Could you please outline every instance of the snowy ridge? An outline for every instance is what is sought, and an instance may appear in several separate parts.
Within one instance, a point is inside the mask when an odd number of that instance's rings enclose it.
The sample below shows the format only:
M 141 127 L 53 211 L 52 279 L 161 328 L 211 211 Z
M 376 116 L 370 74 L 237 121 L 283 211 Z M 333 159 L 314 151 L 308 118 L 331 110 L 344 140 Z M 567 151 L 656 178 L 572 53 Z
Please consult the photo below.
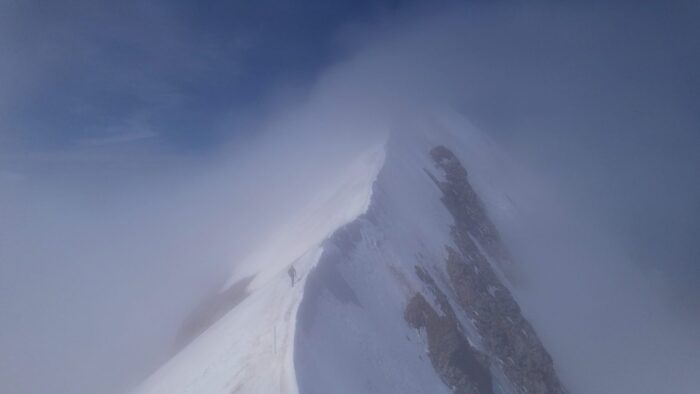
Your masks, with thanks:
M 369 204 L 374 179 L 383 162 L 383 149 L 374 147 L 363 154 L 354 162 L 303 211 L 261 245 L 259 249 L 238 265 L 236 271 L 221 292 L 247 278 L 253 278 L 246 288 L 248 296 L 189 344 L 134 391 L 140 393 L 285 393 L 293 394 L 298 392 L 293 359 L 297 309 L 302 300 L 307 274 L 318 261 L 323 251 L 322 243 L 333 231 L 365 212 Z M 286 269 L 293 264 L 298 273 L 298 282 L 292 289 Z
M 512 285 L 507 278 L 517 278 L 518 274 L 489 216 L 494 212 L 506 221 L 512 213 L 505 194 L 499 191 L 498 179 L 467 175 L 461 161 L 489 175 L 489 166 L 495 165 L 498 152 L 491 142 L 466 122 L 448 113 L 398 124 L 387 146 L 385 163 L 375 182 L 371 205 L 365 214 L 339 230 L 327 241 L 324 254 L 306 284 L 305 296 L 299 310 L 295 364 L 300 392 L 313 394 L 338 393 L 566 393 L 556 375 L 551 358 L 522 314 L 510 289 Z M 477 188 L 469 184 L 474 177 Z
M 566 393 L 554 370 L 553 362 L 531 325 L 523 316 L 512 291 L 518 272 L 498 234 L 497 226 L 512 219 L 517 214 L 498 175 L 500 153 L 491 141 L 454 113 L 438 113 L 397 124 L 389 140 L 380 148 L 372 148 L 362 155 L 302 212 L 259 246 L 237 269 L 220 294 L 246 283 L 246 296 L 136 390 L 140 393 L 292 393 L 315 394 L 340 393 Z M 299 282 L 292 288 L 286 271 L 292 263 L 299 274 Z

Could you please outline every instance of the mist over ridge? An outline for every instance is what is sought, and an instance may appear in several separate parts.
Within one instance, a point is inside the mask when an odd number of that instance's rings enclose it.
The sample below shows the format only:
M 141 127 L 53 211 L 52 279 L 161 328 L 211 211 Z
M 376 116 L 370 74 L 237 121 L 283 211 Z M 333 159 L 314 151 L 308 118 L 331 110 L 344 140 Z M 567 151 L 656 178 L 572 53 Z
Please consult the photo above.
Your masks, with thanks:
M 691 392 L 700 385 L 692 370 L 700 361 L 699 281 L 698 251 L 700 184 L 697 179 L 699 107 L 700 28 L 694 22 L 700 11 L 694 2 L 567 2 L 442 2 L 437 5 L 416 1 L 354 10 L 360 15 L 317 30 L 329 36 L 322 51 L 314 46 L 291 46 L 295 55 L 285 54 L 283 41 L 252 60 L 245 48 L 269 43 L 267 36 L 240 21 L 241 31 L 205 29 L 188 11 L 157 1 L 145 6 L 130 5 L 122 17 L 140 27 L 125 33 L 109 5 L 76 2 L 55 15 L 45 9 L 37 23 L 29 23 L 32 14 L 7 4 L 1 29 L 0 46 L 16 54 L 0 67 L 8 87 L 0 97 L 0 185 L 0 311 L 7 317 L 0 332 L 0 392 L 121 392 L 142 380 L 167 358 L 179 324 L 199 301 L 237 270 L 235 266 L 305 208 L 359 156 L 406 126 L 446 113 L 490 140 L 504 163 L 473 162 L 518 202 L 519 225 L 504 221 L 502 231 L 532 278 L 522 292 L 523 308 L 561 368 L 562 378 L 573 392 Z M 292 61 L 299 53 L 318 51 L 323 60 L 294 60 L 300 70 L 250 90 L 226 79 L 231 91 L 242 92 L 234 99 L 211 87 L 223 74 L 237 70 L 217 67 L 240 61 L 244 81 L 273 67 L 263 57 Z M 315 7 L 302 6 L 286 24 L 301 25 Z M 76 50 L 92 61 L 77 66 L 67 53 Z M 53 34 L 54 51 L 43 50 L 40 40 Z M 83 72 L 90 76 L 76 86 L 68 76 Z M 85 39 L 87 32 L 100 33 L 98 42 Z M 239 37 L 233 44 L 215 37 Z M 184 120 L 188 108 L 198 115 Z

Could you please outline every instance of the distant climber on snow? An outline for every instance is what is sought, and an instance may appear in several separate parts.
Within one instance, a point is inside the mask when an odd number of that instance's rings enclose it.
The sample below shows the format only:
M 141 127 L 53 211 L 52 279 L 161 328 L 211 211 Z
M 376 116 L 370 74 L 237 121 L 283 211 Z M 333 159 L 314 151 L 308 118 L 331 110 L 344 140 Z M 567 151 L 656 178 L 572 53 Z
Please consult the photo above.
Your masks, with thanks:
M 292 287 L 294 286 L 295 282 L 296 275 L 296 271 L 293 265 L 289 267 L 288 273 L 291 279 L 291 283 Z

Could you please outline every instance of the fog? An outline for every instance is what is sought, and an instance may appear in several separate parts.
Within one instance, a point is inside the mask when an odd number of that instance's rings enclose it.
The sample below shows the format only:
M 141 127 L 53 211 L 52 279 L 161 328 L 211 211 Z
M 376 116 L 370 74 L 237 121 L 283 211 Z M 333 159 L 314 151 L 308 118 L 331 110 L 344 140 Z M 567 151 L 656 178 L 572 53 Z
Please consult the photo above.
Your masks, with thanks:
M 523 222 L 503 230 L 527 276 L 520 293 L 524 307 L 554 358 L 565 384 L 574 392 L 687 393 L 697 391 L 700 381 L 694 372 L 700 364 L 700 295 L 694 286 L 700 278 L 696 240 L 700 232 L 698 157 L 700 34 L 697 2 L 656 3 L 622 2 L 531 2 L 410 4 L 370 21 L 343 25 L 333 34 L 333 57 L 311 79 L 276 82 L 256 104 L 222 110 L 213 126 L 224 138 L 205 153 L 188 154 L 162 146 L 159 135 L 146 128 L 132 128 L 117 137 L 84 139 L 67 147 L 21 149 L 10 143 L 17 135 L 14 125 L 0 125 L 0 155 L 0 313 L 0 391 L 13 393 L 64 392 L 69 393 L 122 392 L 145 377 L 170 355 L 180 322 L 193 307 L 235 269 L 236 261 L 265 241 L 265 235 L 306 204 L 356 152 L 384 137 L 398 118 L 445 106 L 461 113 L 496 141 L 515 168 L 503 185 L 516 199 Z M 6 93 L 0 104 L 17 99 Z M 18 73 L 11 64 L 0 69 Z
M 221 286 L 235 267 L 236 261 L 263 244 L 271 232 L 306 205 L 346 162 L 372 139 L 324 134 L 328 120 L 309 119 L 309 111 L 285 109 L 253 137 L 244 137 L 205 157 L 183 157 L 143 151 L 128 147 L 88 148 L 37 157 L 6 160 L 14 171 L 4 179 L 0 197 L 2 248 L 1 304 L 4 318 L 2 333 L 2 387 L 9 392 L 119 392 L 142 379 L 175 350 L 175 336 L 184 318 L 205 295 Z

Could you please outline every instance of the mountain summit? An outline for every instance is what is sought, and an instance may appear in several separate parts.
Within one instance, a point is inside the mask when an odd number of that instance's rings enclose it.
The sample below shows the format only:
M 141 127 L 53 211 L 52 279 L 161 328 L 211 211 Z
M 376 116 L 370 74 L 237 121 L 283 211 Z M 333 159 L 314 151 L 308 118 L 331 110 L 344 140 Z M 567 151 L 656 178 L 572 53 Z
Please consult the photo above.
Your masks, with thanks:
M 495 207 L 509 207 L 510 199 L 487 182 L 488 174 L 472 175 L 489 166 L 484 159 L 494 149 L 490 142 L 470 126 L 449 116 L 432 116 L 413 123 L 397 126 L 384 143 L 361 154 L 335 182 L 302 212 L 260 246 L 256 253 L 236 266 L 237 272 L 220 291 L 205 302 L 182 327 L 182 350 L 138 388 L 137 393 L 479 393 L 566 393 L 551 357 L 532 325 L 521 311 L 513 289 L 519 285 L 521 273 L 491 217 Z M 296 283 L 292 286 L 288 272 L 291 266 L 296 272 Z

